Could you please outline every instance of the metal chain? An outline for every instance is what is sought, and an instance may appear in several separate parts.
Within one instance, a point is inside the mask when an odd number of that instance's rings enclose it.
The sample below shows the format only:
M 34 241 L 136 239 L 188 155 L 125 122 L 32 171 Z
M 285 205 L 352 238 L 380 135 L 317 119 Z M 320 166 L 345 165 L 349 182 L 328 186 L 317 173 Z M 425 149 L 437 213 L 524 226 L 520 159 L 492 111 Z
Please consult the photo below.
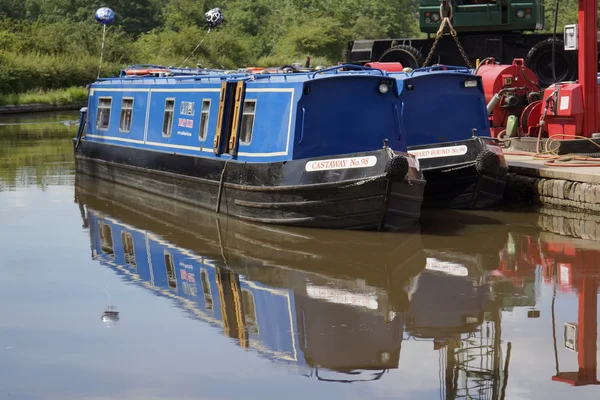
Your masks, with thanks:
M 422 66 L 423 67 L 427 67 L 427 66 L 431 60 L 439 41 L 443 35 L 443 30 L 445 26 L 449 21 L 448 17 L 444 17 L 437 32 L 436 37 L 427 57 Z
M 450 29 L 451 34 L 468 68 L 471 69 L 473 68 L 467 55 L 463 47 L 459 41 L 456 32 L 452 26 L 450 22 L 448 22 Z
M 453 15 L 453 10 L 451 5 L 448 0 L 442 0 L 440 7 L 440 15 L 443 17 L 441 22 L 440 27 L 437 32 L 436 37 L 427 57 L 423 64 L 423 67 L 427 67 L 437 47 L 439 41 L 443 35 L 444 26 L 448 25 L 451 34 L 468 68 L 471 69 L 473 68 L 467 55 L 463 47 L 458 39 L 457 34 L 450 21 Z M 444 6 L 448 7 L 448 14 L 445 13 Z
M 443 36 L 439 35 L 435 37 L 435 39 L 433 44 L 427 57 L 422 66 L 423 67 L 427 67 L 427 66 L 431 59 L 434 53 L 440 38 Z

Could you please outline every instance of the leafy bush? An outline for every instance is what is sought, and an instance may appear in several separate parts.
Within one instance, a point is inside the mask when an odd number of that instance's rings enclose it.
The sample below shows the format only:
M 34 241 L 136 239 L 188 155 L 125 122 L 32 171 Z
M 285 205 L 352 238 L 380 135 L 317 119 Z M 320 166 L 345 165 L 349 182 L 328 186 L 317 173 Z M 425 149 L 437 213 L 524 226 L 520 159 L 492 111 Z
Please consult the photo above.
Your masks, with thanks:
M 106 30 L 102 76 L 115 75 L 128 64 L 149 63 L 153 64 L 194 66 L 198 63 L 210 68 L 237 68 L 251 65 L 274 66 L 304 61 L 307 56 L 311 57 L 313 65 L 332 65 L 341 60 L 347 41 L 354 38 L 397 37 L 418 34 L 416 0 L 341 0 L 336 2 L 317 0 L 295 0 L 284 2 L 269 0 L 230 0 L 223 2 L 212 0 L 111 0 L 103 2 L 95 0 L 0 0 L 0 94 L 32 92 L 40 88 L 49 90 L 88 85 L 97 77 L 103 27 L 94 20 L 93 12 L 101 5 L 110 6 L 118 16 Z M 204 13 L 212 7 L 222 7 L 226 23 L 208 34 L 204 22 Z M 52 101 L 66 101 L 57 98 Z

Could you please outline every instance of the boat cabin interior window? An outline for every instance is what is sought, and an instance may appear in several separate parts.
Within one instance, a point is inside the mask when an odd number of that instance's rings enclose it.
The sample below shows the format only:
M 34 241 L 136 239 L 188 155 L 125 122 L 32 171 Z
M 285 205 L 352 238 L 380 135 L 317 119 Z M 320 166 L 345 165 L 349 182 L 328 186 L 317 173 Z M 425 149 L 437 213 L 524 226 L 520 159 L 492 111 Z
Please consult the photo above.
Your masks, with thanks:
M 208 274 L 206 270 L 202 268 L 201 273 L 201 278 L 202 288 L 204 296 L 205 302 L 205 307 L 207 312 L 212 312 L 213 310 L 213 303 L 211 291 L 209 282 L 208 278 Z
M 174 109 L 175 99 L 166 99 L 165 106 L 164 117 L 163 122 L 162 135 L 166 137 L 170 137 L 173 123 Z
M 97 129 L 106 130 L 109 128 L 110 116 L 112 101 L 112 97 L 99 97 L 98 101 L 97 120 Z
M 133 106 L 133 98 L 123 98 L 122 101 L 120 120 L 120 132 L 129 133 L 131 129 L 131 125 Z
M 168 282 L 169 287 L 175 289 L 177 288 L 177 283 L 174 265 L 173 256 L 169 253 L 165 251 L 164 255 L 164 259 L 167 276 Z
M 134 247 L 132 234 L 124 230 L 121 234 L 124 256 L 125 263 L 132 267 L 134 269 L 136 269 L 136 265 Z
M 101 251 L 107 255 L 114 260 L 114 246 L 111 226 L 101 222 L 98 226 L 101 244 Z
M 256 107 L 256 100 L 245 100 L 244 102 L 243 113 L 241 123 L 241 127 L 240 136 L 239 140 L 240 144 L 250 144 L 252 138 L 254 119 Z
M 204 99 L 202 102 L 202 107 L 200 125 L 200 129 L 199 136 L 201 141 L 206 140 L 208 130 L 208 126 L 210 109 L 210 103 L 211 103 L 210 99 Z

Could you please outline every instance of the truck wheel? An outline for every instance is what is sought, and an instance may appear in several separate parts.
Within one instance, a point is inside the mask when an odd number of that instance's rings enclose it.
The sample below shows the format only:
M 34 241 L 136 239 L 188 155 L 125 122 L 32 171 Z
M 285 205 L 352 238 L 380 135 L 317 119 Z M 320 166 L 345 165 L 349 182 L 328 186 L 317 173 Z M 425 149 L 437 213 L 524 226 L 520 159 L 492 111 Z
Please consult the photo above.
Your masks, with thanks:
M 535 44 L 528 53 L 525 59 L 525 65 L 533 71 L 537 77 L 542 87 L 547 87 L 554 83 L 552 68 L 552 45 L 554 39 L 550 38 Z M 575 80 L 577 75 L 577 62 L 573 52 L 564 50 L 564 42 L 557 38 L 555 46 L 555 62 L 556 82 Z
M 401 63 L 403 67 L 409 67 L 413 69 L 419 68 L 422 64 L 424 60 L 422 53 L 417 49 L 411 46 L 405 45 L 399 45 L 388 49 L 380 56 L 379 62 L 397 62 Z

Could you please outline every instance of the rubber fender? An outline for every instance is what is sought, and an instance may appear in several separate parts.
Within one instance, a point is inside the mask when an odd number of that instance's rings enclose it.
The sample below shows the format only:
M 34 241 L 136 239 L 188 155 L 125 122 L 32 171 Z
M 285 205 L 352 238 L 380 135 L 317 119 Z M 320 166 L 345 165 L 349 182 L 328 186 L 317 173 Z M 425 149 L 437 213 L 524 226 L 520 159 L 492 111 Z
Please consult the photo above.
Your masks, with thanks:
M 483 150 L 477 157 L 475 162 L 475 166 L 478 173 L 482 174 L 483 173 L 488 173 L 495 174 L 498 170 L 500 163 L 498 156 L 494 153 L 488 150 Z
M 404 180 L 408 173 L 409 169 L 409 164 L 407 158 L 403 156 L 396 156 L 391 159 L 387 163 L 385 168 L 385 172 L 389 178 L 393 181 L 400 181 Z

